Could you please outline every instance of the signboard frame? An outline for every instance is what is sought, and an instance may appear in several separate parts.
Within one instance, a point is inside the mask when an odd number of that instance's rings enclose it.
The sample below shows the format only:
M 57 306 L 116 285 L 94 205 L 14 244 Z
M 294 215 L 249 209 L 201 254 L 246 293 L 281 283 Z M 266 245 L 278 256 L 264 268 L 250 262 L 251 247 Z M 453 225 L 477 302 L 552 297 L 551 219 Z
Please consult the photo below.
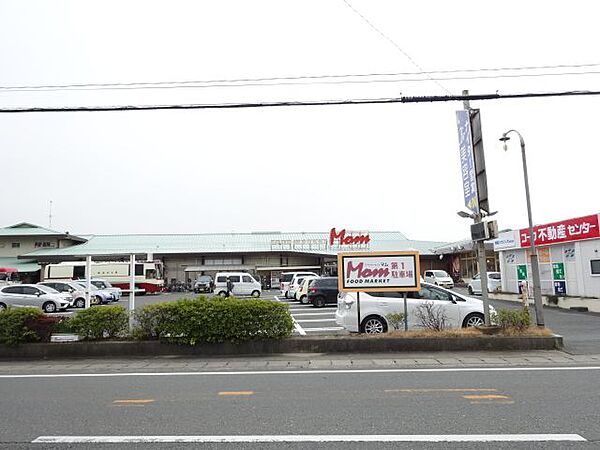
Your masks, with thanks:
M 342 252 L 338 253 L 338 288 L 340 292 L 418 292 L 421 288 L 420 283 L 420 267 L 419 252 L 415 251 L 382 251 L 380 252 Z M 345 286 L 345 266 L 344 262 L 346 258 L 360 258 L 394 257 L 409 258 L 413 259 L 414 275 L 414 284 L 410 286 L 403 286 L 383 287 L 379 286 L 373 287 L 354 285 L 349 287 Z

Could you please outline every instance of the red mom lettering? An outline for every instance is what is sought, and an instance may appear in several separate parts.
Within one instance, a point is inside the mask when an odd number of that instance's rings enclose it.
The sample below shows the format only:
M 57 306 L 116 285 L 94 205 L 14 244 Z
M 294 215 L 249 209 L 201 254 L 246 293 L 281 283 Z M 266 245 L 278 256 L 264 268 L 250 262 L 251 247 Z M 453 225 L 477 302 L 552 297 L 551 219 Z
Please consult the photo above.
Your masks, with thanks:
M 374 269 L 364 268 L 364 263 L 360 262 L 356 266 L 349 260 L 347 268 L 347 277 L 350 278 L 353 272 L 357 272 L 357 278 L 385 278 L 389 276 L 389 272 L 388 268 L 380 268 Z
M 370 241 L 370 235 L 346 236 L 346 231 L 347 230 L 343 229 L 338 233 L 335 228 L 332 228 L 330 232 L 330 245 L 333 246 L 337 240 L 339 245 L 357 245 L 362 244 L 367 245 Z

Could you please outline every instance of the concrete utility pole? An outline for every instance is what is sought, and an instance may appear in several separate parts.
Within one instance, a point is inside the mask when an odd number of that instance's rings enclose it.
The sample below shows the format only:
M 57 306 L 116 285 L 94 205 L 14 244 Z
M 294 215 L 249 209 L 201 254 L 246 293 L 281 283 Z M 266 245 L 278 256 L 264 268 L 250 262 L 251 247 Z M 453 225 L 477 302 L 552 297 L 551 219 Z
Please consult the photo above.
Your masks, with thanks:
M 537 249 L 535 242 L 535 237 L 532 214 L 528 176 L 524 139 L 520 133 L 516 130 L 510 130 L 505 132 L 500 140 L 504 143 L 504 150 L 508 151 L 507 142 L 510 139 L 507 135 L 512 132 L 517 134 L 519 138 L 521 148 L 526 198 L 529 228 L 529 233 L 531 248 L 531 253 L 530 257 L 531 261 L 534 301 L 536 316 L 536 322 L 539 327 L 544 327 L 543 307 L 541 295 L 541 285 Z
M 477 252 L 480 278 L 481 282 L 481 292 L 484 311 L 484 318 L 486 327 L 491 325 L 489 307 L 488 283 L 487 266 L 485 245 L 485 241 L 475 241 Z M 477 224 L 483 221 L 482 211 L 479 209 L 478 213 L 474 215 L 474 223 Z M 465 110 L 470 111 L 471 109 L 469 100 L 463 100 L 463 106 Z M 469 94 L 468 90 L 463 90 L 463 96 L 468 96 Z
M 130 254 L 130 283 L 129 306 L 129 327 L 130 333 L 133 329 L 134 323 L 135 299 L 135 254 Z

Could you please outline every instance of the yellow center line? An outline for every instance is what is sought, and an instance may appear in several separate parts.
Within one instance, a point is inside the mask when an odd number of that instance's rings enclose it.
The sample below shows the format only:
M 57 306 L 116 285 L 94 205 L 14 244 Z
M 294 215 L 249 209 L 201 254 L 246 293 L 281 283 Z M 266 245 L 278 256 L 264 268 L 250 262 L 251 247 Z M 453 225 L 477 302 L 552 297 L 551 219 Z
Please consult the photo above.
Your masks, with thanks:
M 255 391 L 222 391 L 217 394 L 220 396 L 246 396 L 253 395 Z
M 123 399 L 121 400 L 114 400 L 113 403 L 116 404 L 145 404 L 154 402 L 154 399 Z
M 514 404 L 515 402 L 511 400 L 499 400 L 497 401 L 470 401 L 470 404 L 486 404 L 490 405 L 505 404 Z
M 470 400 L 506 400 L 510 399 L 510 397 L 505 395 L 464 395 L 463 398 Z
M 497 392 L 497 389 L 479 388 L 467 388 L 463 389 L 457 388 L 451 388 L 447 389 L 388 389 L 383 391 L 386 393 L 430 393 L 461 392 Z

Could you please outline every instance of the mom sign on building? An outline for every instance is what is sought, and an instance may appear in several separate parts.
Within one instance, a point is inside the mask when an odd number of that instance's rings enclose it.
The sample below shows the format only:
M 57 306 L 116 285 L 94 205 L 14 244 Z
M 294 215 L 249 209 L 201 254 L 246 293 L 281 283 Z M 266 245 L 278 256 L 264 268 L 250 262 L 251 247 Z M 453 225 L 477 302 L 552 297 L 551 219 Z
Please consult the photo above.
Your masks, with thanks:
M 420 269 L 418 252 L 410 252 L 347 252 L 338 254 L 338 266 L 339 290 L 343 292 L 356 292 L 360 291 L 367 292 L 383 292 L 388 291 L 403 292 L 416 291 L 420 290 Z

